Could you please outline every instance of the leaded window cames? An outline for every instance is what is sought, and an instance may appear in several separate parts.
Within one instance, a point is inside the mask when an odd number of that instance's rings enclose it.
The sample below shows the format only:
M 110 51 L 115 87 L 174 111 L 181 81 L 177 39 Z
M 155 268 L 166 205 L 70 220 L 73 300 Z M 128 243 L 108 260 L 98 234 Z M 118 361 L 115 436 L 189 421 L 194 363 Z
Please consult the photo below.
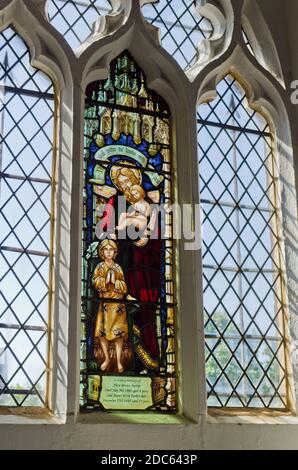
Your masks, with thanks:
M 265 118 L 249 106 L 245 92 L 233 76 L 228 75 L 217 85 L 217 99 L 199 106 L 197 118 L 200 195 L 203 213 L 203 289 L 208 406 L 228 408 L 288 409 L 289 369 L 287 362 L 286 337 L 287 325 L 285 273 L 283 256 L 278 154 L 275 149 L 275 137 Z M 10 26 L 0 33 L 0 166 L 0 208 L 1 212 L 0 257 L 0 406 L 48 406 L 49 352 L 49 332 L 51 323 L 53 238 L 53 192 L 55 188 L 53 146 L 55 96 L 52 84 L 46 75 L 32 67 L 27 45 Z M 104 358 L 95 339 L 98 305 L 112 311 L 109 302 L 103 302 L 94 280 L 95 271 L 101 262 L 95 232 L 103 207 L 110 200 L 102 191 L 102 185 L 121 193 L 112 168 L 116 161 L 94 163 L 95 153 L 106 147 L 124 145 L 145 154 L 149 168 L 134 168 L 135 175 L 140 175 L 137 185 L 150 192 L 154 180 L 165 199 L 170 193 L 169 175 L 171 168 L 168 107 L 153 91 L 145 107 L 146 77 L 128 51 L 117 59 L 126 63 L 122 74 L 114 71 L 117 60 L 109 65 L 113 72 L 106 81 L 100 80 L 88 86 L 86 90 L 84 167 L 85 175 L 82 249 L 83 257 L 82 288 L 81 400 L 83 409 L 104 408 L 99 398 L 101 388 L 109 373 L 143 376 L 150 378 L 153 396 L 149 409 L 175 412 L 176 408 L 175 300 L 172 273 L 172 246 L 170 242 L 157 249 L 162 263 L 159 290 L 153 301 L 156 316 L 140 326 L 129 317 L 130 337 L 136 347 L 134 360 L 129 350 L 124 374 L 116 362 L 114 348 L 112 370 L 100 370 Z M 147 21 L 159 28 L 162 46 L 186 72 L 197 62 L 199 41 L 212 38 L 212 22 L 200 15 L 197 2 L 190 0 L 161 0 L 141 7 Z M 93 23 L 112 9 L 109 0 L 48 0 L 48 19 L 73 49 L 79 48 L 93 31 Z M 130 261 L 120 245 L 117 261 L 125 283 L 134 290 L 131 263 L 137 251 L 130 248 Z M 117 315 L 134 308 L 141 311 L 148 299 L 137 299 L 135 294 L 116 305 Z M 153 328 L 157 354 L 150 357 L 142 328 Z M 131 167 L 131 161 L 122 155 L 118 170 Z M 244 30 L 243 40 L 252 54 L 252 45 Z M 127 85 L 134 90 L 131 94 L 120 89 Z M 159 181 L 161 169 L 164 182 Z M 131 71 L 124 70 L 129 65 Z
M 285 331 L 284 276 L 281 244 L 280 197 L 278 190 L 278 166 L 274 149 L 274 138 L 266 121 L 261 115 L 249 107 L 244 91 L 232 76 L 226 76 L 217 87 L 218 97 L 212 102 L 198 108 L 198 134 L 201 201 L 203 209 L 203 261 L 204 309 L 206 344 L 206 368 L 208 399 L 209 406 L 255 408 L 287 408 L 286 335 Z
M 48 406 L 48 359 L 49 325 L 51 302 L 52 212 L 53 170 L 53 159 L 54 93 L 52 85 L 48 77 L 31 66 L 28 47 L 10 26 L 0 34 L 0 123 L 1 129 L 0 152 L 1 171 L 0 188 L 1 193 L 0 208 L 0 284 L 0 405 L 9 406 Z

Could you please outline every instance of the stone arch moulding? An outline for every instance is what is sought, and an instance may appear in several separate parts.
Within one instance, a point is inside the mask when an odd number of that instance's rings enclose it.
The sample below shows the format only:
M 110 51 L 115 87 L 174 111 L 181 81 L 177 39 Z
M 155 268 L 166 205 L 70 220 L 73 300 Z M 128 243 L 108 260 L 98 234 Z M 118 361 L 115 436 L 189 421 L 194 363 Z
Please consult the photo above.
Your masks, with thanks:
M 54 86 L 56 103 L 55 110 L 55 126 L 53 140 L 53 152 L 56 163 L 56 168 L 54 176 L 55 181 L 54 212 L 55 221 L 54 238 L 54 251 L 53 262 L 54 266 L 51 334 L 51 348 L 50 361 L 52 372 L 51 377 L 50 410 L 61 423 L 66 421 L 67 406 L 68 358 L 67 347 L 68 337 L 69 299 L 69 283 L 70 257 L 69 253 L 70 237 L 70 224 L 72 165 L 72 120 L 73 98 L 73 75 L 74 63 L 67 49 L 60 42 L 55 31 L 48 23 L 38 8 L 33 8 L 32 0 L 0 1 L 0 31 L 11 25 L 28 46 L 32 64 L 35 68 L 44 72 L 50 77 Z
M 80 112 L 76 122 L 77 135 L 80 135 L 80 143 L 75 156 L 79 161 L 74 185 L 79 188 L 75 205 L 79 208 L 77 213 L 82 214 L 82 186 L 83 164 L 81 153 L 83 146 L 83 114 L 85 87 L 92 81 L 107 78 L 110 62 L 126 49 L 144 72 L 148 86 L 162 97 L 170 107 L 172 116 L 171 121 L 172 130 L 171 135 L 173 171 L 174 201 L 193 204 L 195 191 L 191 183 L 197 184 L 196 172 L 192 165 L 194 155 L 196 151 L 196 136 L 195 109 L 188 79 L 175 61 L 156 43 L 151 34 L 151 24 L 148 29 L 141 14 L 139 5 L 136 1 L 132 7 L 132 13 L 126 23 L 112 35 L 99 38 L 83 51 L 78 60 L 78 64 L 81 75 L 80 92 Z M 176 289 L 178 304 L 177 314 L 178 360 L 179 390 L 178 394 L 179 410 L 186 416 L 195 419 L 198 413 L 198 369 L 199 346 L 198 331 L 201 327 L 201 307 L 198 300 L 197 289 L 193 273 L 200 269 L 197 253 L 183 250 L 183 240 L 177 240 L 176 245 Z M 70 411 L 77 415 L 79 408 L 79 353 L 80 289 L 76 288 L 77 294 L 71 329 L 75 329 L 78 333 L 75 339 L 76 343 L 72 345 L 77 359 L 73 363 L 76 380 L 71 396 Z M 72 256 L 81 261 L 81 242 L 79 237 L 73 246 Z M 81 278 L 81 263 L 77 268 L 73 280 L 74 285 L 79 286 Z M 80 234 L 81 220 L 72 230 Z M 191 309 L 187 308 L 190 304 L 195 307 Z M 199 385 L 204 388 L 204 380 Z
M 213 27 L 213 35 L 208 39 L 204 39 L 199 42 L 197 46 L 197 62 L 190 69 L 185 72 L 190 81 L 194 80 L 196 76 L 204 66 L 215 58 L 220 56 L 227 47 L 232 37 L 233 25 L 233 21 L 230 20 L 233 16 L 233 11 L 230 0 L 195 0 L 195 4 L 194 6 L 200 15 L 206 17 L 211 23 Z M 159 28 L 152 25 L 144 18 L 148 31 L 151 31 L 152 36 L 160 45 L 159 32 Z M 141 8 L 144 4 L 156 3 L 160 0 L 139 0 Z
M 293 360 L 292 349 L 294 344 L 297 344 L 298 322 L 297 313 L 298 309 L 296 292 L 298 288 L 297 279 L 297 252 L 292 241 L 298 239 L 297 218 L 297 201 L 295 179 L 295 170 L 293 144 L 295 133 L 294 126 L 291 120 L 292 114 L 288 95 L 286 91 L 273 76 L 258 63 L 244 45 L 237 45 L 231 52 L 227 51 L 222 57 L 211 66 L 207 66 L 193 84 L 196 88 L 198 105 L 216 98 L 216 85 L 229 73 L 235 77 L 246 92 L 249 105 L 264 116 L 267 120 L 275 137 L 273 146 L 278 157 L 281 200 L 281 212 L 284 247 L 284 266 L 287 285 L 288 289 L 286 302 L 288 306 L 289 319 L 287 343 L 288 371 L 291 386 L 290 396 L 291 410 L 297 414 L 298 397 L 297 393 L 298 373 L 298 365 Z
M 145 46 L 149 55 L 140 54 L 140 43 L 144 48 L 144 43 L 147 41 L 146 36 L 142 34 L 140 30 L 136 31 L 135 24 L 133 27 L 123 35 L 119 34 L 116 40 L 114 37 L 112 49 L 108 42 L 101 44 L 100 58 L 98 54 L 92 55 L 92 51 L 88 49 L 87 53 L 84 58 L 88 55 L 89 59 L 84 68 L 82 84 L 82 88 L 95 79 L 95 77 L 106 78 L 107 76 L 110 62 L 124 50 L 128 49 L 132 55 L 146 74 L 147 82 L 150 88 L 159 93 L 162 97 L 168 101 L 173 113 L 175 112 L 173 98 L 176 102 L 175 95 L 175 89 L 179 90 L 179 86 L 188 89 L 188 85 L 186 77 L 174 60 L 169 59 L 164 52 L 157 48 L 150 46 L 151 51 L 149 51 L 149 43 Z M 158 55 L 160 60 L 155 60 Z M 187 92 L 183 94 L 187 97 Z
M 250 41 L 256 58 L 260 65 L 270 72 L 270 73 L 285 89 L 285 83 L 277 48 L 262 12 L 257 2 L 252 2 L 248 0 L 245 0 L 242 11 L 242 25 Z
M 233 43 L 220 59 L 218 59 L 204 69 L 192 84 L 197 93 L 199 103 L 206 101 L 216 95 L 216 85 L 226 74 L 234 72 L 242 82 L 248 93 L 251 102 L 263 108 L 263 113 L 267 111 L 273 120 L 271 124 L 275 123 L 275 127 L 277 127 L 279 118 L 285 118 L 288 122 L 288 95 L 281 85 L 277 83 L 273 76 L 257 62 L 247 49 L 245 44 Z
M 111 10 L 105 15 L 99 16 L 97 20 L 93 24 L 93 31 L 84 43 L 77 49 L 76 54 L 80 55 L 82 51 L 96 40 L 101 37 L 109 36 L 116 32 L 127 20 L 130 14 L 132 6 L 132 0 L 128 0 L 123 2 L 122 0 L 108 0 L 111 6 Z
M 83 43 L 73 50 L 68 44 L 62 34 L 57 31 L 55 27 L 53 27 L 63 43 L 67 44 L 67 46 L 75 56 L 79 56 L 87 47 L 100 37 L 108 36 L 116 32 L 127 20 L 130 14 L 133 0 L 108 0 L 110 5 L 110 10 L 105 14 L 98 16 L 97 20 L 92 23 L 92 29 L 90 34 Z M 36 0 L 43 14 L 49 23 L 48 14 L 48 0 Z
M 198 74 L 206 65 L 222 55 L 222 54 L 228 47 L 231 41 L 233 33 L 234 13 L 231 2 L 230 0 L 196 0 L 195 5 L 196 9 L 201 15 L 206 17 L 211 23 L 213 27 L 213 35 L 208 39 L 203 39 L 198 45 L 198 58 L 196 64 L 191 67 L 186 73 L 190 81 L 193 81 Z
M 213 34 L 209 39 L 205 39 L 199 42 L 198 47 L 198 58 L 197 63 L 186 72 L 188 78 L 192 81 L 198 73 L 208 62 L 221 55 L 223 51 L 227 48 L 232 36 L 233 26 L 233 21 L 227 19 L 233 18 L 233 10 L 231 6 L 230 0 L 196 0 L 195 7 L 200 14 L 205 17 L 212 23 L 213 29 Z M 107 15 L 100 16 L 93 26 L 93 31 L 87 39 L 75 52 L 79 57 L 91 44 L 99 39 L 113 34 L 125 24 L 129 20 L 133 21 L 135 17 L 140 16 L 139 10 L 143 5 L 157 2 L 160 0 L 141 0 L 137 1 L 127 0 L 110 0 L 111 10 Z M 141 14 L 146 29 L 156 43 L 160 44 L 159 33 L 159 28 L 152 25 Z
M 68 45 L 64 45 L 55 29 L 49 24 L 43 10 L 45 0 L 15 0 L 0 0 L 1 21 L 0 26 L 2 30 L 11 24 L 25 41 L 29 48 L 31 57 L 32 65 L 49 75 L 55 86 L 59 90 L 72 82 L 72 69 L 71 65 L 73 61 L 71 55 L 71 50 Z

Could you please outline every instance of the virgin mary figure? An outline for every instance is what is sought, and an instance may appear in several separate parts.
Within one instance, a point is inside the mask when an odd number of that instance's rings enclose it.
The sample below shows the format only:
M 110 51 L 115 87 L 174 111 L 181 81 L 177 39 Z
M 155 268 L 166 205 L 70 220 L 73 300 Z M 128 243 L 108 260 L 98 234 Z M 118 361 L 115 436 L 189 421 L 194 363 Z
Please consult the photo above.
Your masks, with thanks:
M 133 241 L 129 239 L 122 239 L 118 241 L 119 249 L 119 263 L 123 268 L 127 282 L 129 294 L 137 300 L 139 308 L 134 317 L 133 322 L 134 350 L 136 358 L 136 368 L 154 371 L 158 370 L 160 354 L 157 336 L 156 317 L 157 305 L 161 295 L 161 279 L 162 245 L 161 239 L 158 235 L 155 239 L 149 238 L 142 238 L 137 241 Z M 135 167 L 121 166 L 119 164 L 112 167 L 110 173 L 111 180 L 117 190 L 114 195 L 108 198 L 104 208 L 103 217 L 96 227 L 96 236 L 100 239 L 103 233 L 118 223 L 113 219 L 118 212 L 117 201 L 119 195 L 124 195 L 127 201 L 131 203 L 131 188 L 136 185 L 142 186 L 142 175 L 140 170 Z M 159 191 L 146 192 L 147 203 L 157 203 Z

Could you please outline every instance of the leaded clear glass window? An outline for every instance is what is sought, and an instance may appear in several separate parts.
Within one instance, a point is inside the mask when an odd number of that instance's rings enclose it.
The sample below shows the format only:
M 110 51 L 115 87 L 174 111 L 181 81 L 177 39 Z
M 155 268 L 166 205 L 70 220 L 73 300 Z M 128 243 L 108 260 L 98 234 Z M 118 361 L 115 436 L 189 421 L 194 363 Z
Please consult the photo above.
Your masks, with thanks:
M 174 309 L 172 215 L 160 213 L 158 206 L 172 204 L 171 178 L 170 110 L 161 97 L 147 88 L 145 75 L 128 52 L 124 52 L 110 64 L 109 78 L 91 83 L 86 89 L 85 114 L 84 200 L 82 247 L 83 254 L 81 336 L 81 409 L 116 410 L 148 410 L 174 412 L 176 408 L 175 328 Z
M 0 37 L 0 175 L 0 306 L 0 406 L 39 406 L 43 407 L 48 405 L 48 382 L 49 368 L 48 364 L 51 297 L 53 210 L 53 153 L 54 93 L 51 81 L 46 75 L 31 66 L 28 48 L 12 27 L 1 32 Z
M 281 239 L 280 198 L 278 181 L 279 171 L 272 131 L 264 117 L 249 106 L 244 90 L 232 76 L 228 75 L 217 85 L 217 98 L 213 101 L 200 106 L 198 112 L 198 135 L 201 202 L 203 209 L 203 265 L 204 305 L 206 348 L 206 366 L 208 405 L 212 407 L 230 407 L 287 409 L 286 327 L 286 296 Z
M 201 40 L 208 38 L 212 35 L 213 29 L 211 22 L 206 18 L 199 14 L 197 2 L 194 0 L 161 0 L 154 3 L 145 5 L 142 10 L 144 15 L 147 20 L 160 29 L 161 42 L 163 47 L 170 53 L 184 70 L 186 70 L 196 63 L 198 52 L 198 45 Z
M 101 15 L 105 15 L 111 10 L 111 6 L 108 0 L 48 0 L 48 17 L 53 26 L 60 32 L 72 48 L 75 49 L 83 43 L 92 32 L 93 24 L 98 18 Z

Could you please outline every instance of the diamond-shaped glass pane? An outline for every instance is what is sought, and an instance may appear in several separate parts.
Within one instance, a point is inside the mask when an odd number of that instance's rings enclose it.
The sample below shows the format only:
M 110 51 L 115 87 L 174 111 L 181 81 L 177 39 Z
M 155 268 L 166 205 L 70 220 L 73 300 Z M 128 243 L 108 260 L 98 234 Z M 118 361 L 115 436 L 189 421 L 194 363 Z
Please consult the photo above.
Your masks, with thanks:
M 209 20 L 199 14 L 195 0 L 161 0 L 153 4 L 146 4 L 142 10 L 144 15 L 147 20 L 160 29 L 162 46 L 175 58 L 184 71 L 196 63 L 197 57 L 198 45 L 201 40 L 208 38 L 212 35 L 213 29 Z
M 46 75 L 31 66 L 29 52 L 26 45 L 11 27 L 0 33 L 0 71 L 1 75 L 0 116 L 1 139 L 0 144 L 0 226 L 0 397 L 0 405 L 9 406 L 46 406 L 49 293 L 52 189 L 52 143 L 54 119 L 54 99 L 52 83 Z
M 198 108 L 198 124 L 199 166 L 201 198 L 203 209 L 203 274 L 208 402 L 209 406 L 273 408 L 287 408 L 286 391 L 285 340 L 284 322 L 285 318 L 282 289 L 283 281 L 280 216 L 280 200 L 276 184 L 278 169 L 272 147 L 272 138 L 269 127 L 264 118 L 248 106 L 244 91 L 230 75 L 217 85 L 218 97 L 213 101 Z
M 40 71 L 32 67 L 27 46 L 21 38 L 17 34 L 14 29 L 9 27 L 0 33 L 0 79 L 1 85 L 4 80 L 7 87 L 16 87 L 43 93 L 49 93 L 53 91 L 52 84 L 48 77 Z M 22 110 L 25 112 L 27 107 L 24 103 Z
M 48 16 L 51 23 L 63 36 L 72 48 L 76 48 L 85 41 L 92 31 L 93 23 L 97 20 L 100 15 L 105 15 L 111 10 L 111 6 L 109 0 L 48 0 Z

